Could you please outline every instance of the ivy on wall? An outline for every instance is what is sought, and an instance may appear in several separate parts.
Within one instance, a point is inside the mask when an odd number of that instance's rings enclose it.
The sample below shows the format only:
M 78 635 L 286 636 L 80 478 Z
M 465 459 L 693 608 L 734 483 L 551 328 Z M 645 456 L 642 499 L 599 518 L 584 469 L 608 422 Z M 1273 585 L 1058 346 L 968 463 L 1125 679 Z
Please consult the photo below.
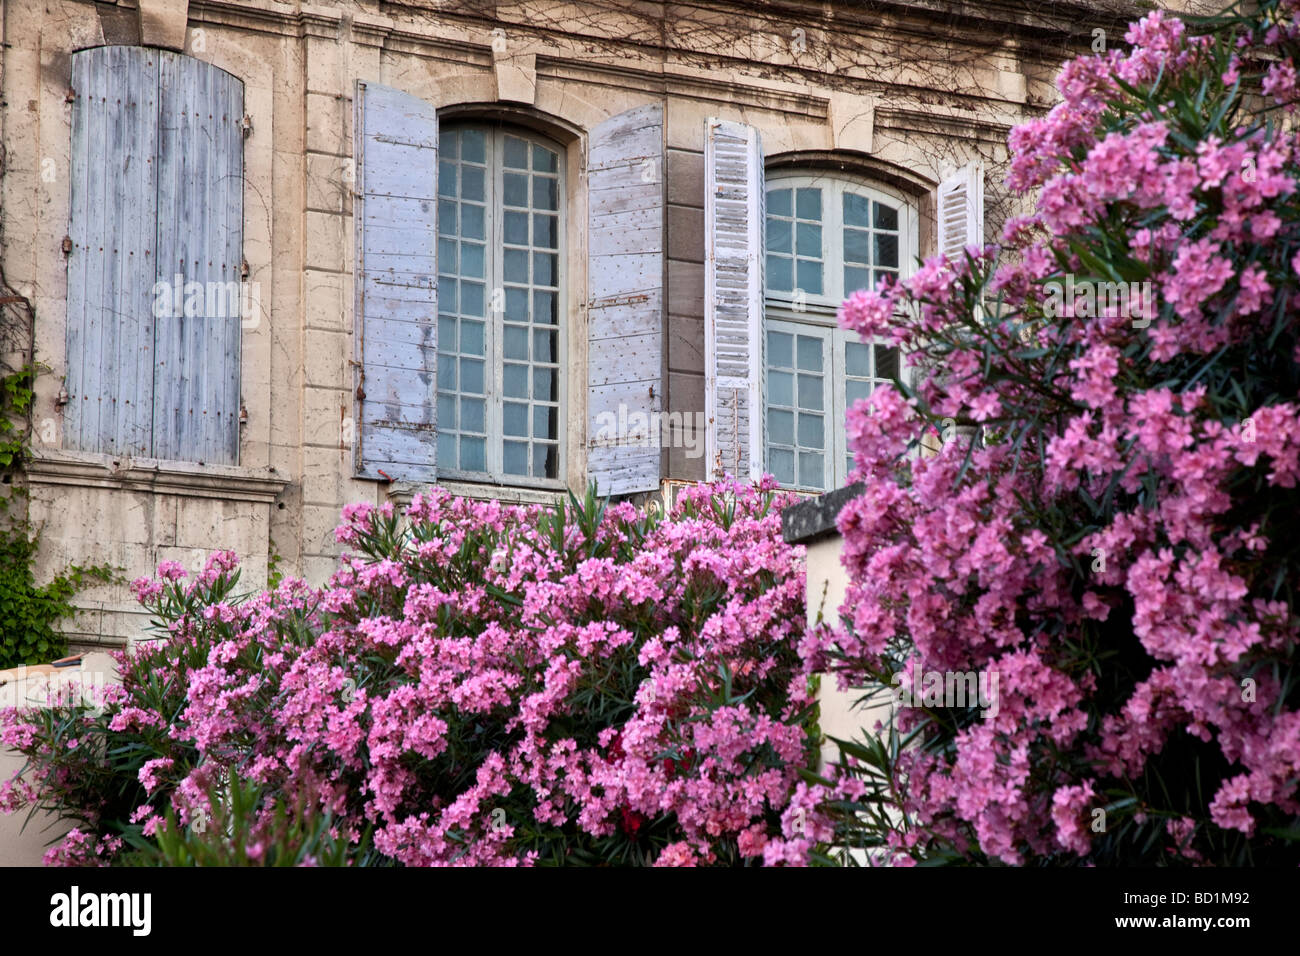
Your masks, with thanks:
M 119 579 L 116 569 L 106 566 L 68 565 L 45 584 L 37 584 L 33 569 L 38 550 L 39 530 L 32 526 L 26 503 L 26 489 L 21 485 L 22 467 L 30 453 L 31 411 L 35 395 L 34 382 L 40 366 L 32 360 L 0 378 L 0 669 L 55 660 L 67 653 L 67 640 L 55 625 L 74 613 L 71 597 L 93 582 L 113 583 Z M 29 333 L 35 315 L 26 297 L 7 293 L 4 304 L 21 304 Z M 2 288 L 12 292 L 6 281 Z

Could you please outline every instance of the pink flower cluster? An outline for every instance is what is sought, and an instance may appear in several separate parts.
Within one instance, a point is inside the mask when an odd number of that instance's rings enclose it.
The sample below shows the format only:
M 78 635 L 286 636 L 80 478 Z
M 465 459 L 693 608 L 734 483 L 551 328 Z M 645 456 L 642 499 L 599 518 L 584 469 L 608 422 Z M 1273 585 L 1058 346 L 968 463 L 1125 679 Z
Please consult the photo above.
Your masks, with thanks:
M 442 491 L 416 495 L 403 516 L 386 506 L 350 505 L 337 536 L 352 547 L 328 588 L 318 591 L 292 580 L 242 601 L 231 597 L 232 562 L 226 558 L 187 585 L 173 567 L 136 589 L 170 630 L 166 639 L 122 660 L 124 693 L 103 718 L 106 726 L 155 750 L 137 771 L 141 798 L 128 821 L 152 834 L 169 808 L 183 824 L 214 815 L 210 803 L 227 771 L 331 815 L 340 832 L 355 840 L 370 827 L 375 851 L 406 865 L 528 865 L 571 853 L 669 865 L 709 864 L 760 855 L 811 753 L 803 711 L 811 700 L 795 651 L 804 631 L 801 551 L 783 542 L 773 483 L 757 487 L 728 483 L 692 489 L 669 516 L 658 517 L 622 503 L 603 509 L 590 526 L 539 507 L 520 508 L 454 498 Z M 152 687 L 180 682 L 172 712 L 148 698 Z M 5 740 L 35 746 L 21 724 L 14 723 Z M 59 859 L 87 856 L 76 836 Z
M 1197 820 L 1149 793 L 1134 819 L 1164 816 L 1170 853 L 1198 860 L 1189 840 L 1209 826 L 1254 834 L 1260 813 L 1300 813 L 1300 714 L 1285 694 L 1300 633 L 1300 619 L 1279 576 L 1294 548 L 1300 429 L 1296 232 L 1297 135 L 1276 126 L 1237 128 L 1194 142 L 1167 92 L 1173 83 L 1235 83 L 1244 67 L 1234 52 L 1227 70 L 1211 37 L 1191 37 L 1180 22 L 1157 10 L 1130 29 L 1132 49 L 1073 60 L 1059 77 L 1063 101 L 1047 116 L 1013 132 L 1010 185 L 1038 192 L 1036 213 L 1008 223 L 1001 267 L 987 249 L 974 267 L 987 269 L 1003 310 L 981 321 L 963 288 L 972 267 L 937 257 L 900 285 L 855 294 L 840 311 L 844 327 L 909 346 L 921 374 L 915 401 L 886 386 L 849 415 L 850 442 L 865 490 L 839 517 L 850 584 L 841 612 L 845 626 L 811 632 L 802 644 L 807 671 L 836 670 L 843 688 L 871 686 L 906 660 L 927 671 L 994 672 L 1000 676 L 1000 709 L 942 734 L 922 708 L 898 710 L 897 730 L 921 730 L 926 745 L 904 750 L 893 773 L 898 812 L 937 845 L 970 849 L 1009 863 L 1092 852 L 1092 812 L 1106 808 L 1105 786 L 1127 786 L 1187 735 L 1214 748 L 1229 769 Z M 1088 268 L 1076 251 L 1090 245 L 1155 288 L 1159 314 L 1146 324 L 1109 307 L 1091 316 L 1047 312 L 1045 281 Z M 1287 102 L 1295 98 L 1295 69 L 1286 56 L 1268 68 L 1264 92 Z M 919 447 L 925 428 L 946 418 L 964 424 L 928 450 Z M 809 851 L 788 832 L 765 847 L 769 857 Z M 843 778 L 807 804 L 809 814 L 845 798 Z M 1246 45 L 1297 37 L 1296 24 L 1288 20 Z M 1235 391 L 1250 374 L 1275 376 L 1255 391 Z M 891 849 L 905 857 L 915 846 L 892 834 Z M 1159 92 L 1145 100 L 1122 91 L 1121 84 Z

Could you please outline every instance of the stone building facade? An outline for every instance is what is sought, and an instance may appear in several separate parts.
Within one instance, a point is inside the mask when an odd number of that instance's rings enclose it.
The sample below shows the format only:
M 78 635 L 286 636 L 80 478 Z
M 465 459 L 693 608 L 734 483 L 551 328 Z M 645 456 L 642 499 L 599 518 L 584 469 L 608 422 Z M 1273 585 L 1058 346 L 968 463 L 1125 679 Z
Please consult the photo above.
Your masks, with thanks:
M 834 329 L 834 305 L 846 292 L 910 268 L 916 258 L 996 237 L 1011 205 L 1002 188 L 1008 130 L 1051 106 L 1060 61 L 1101 39 L 1119 43 L 1130 5 L 1106 2 L 753 0 L 743 3 L 246 0 L 50 0 L 4 4 L 1 116 L 5 349 L 10 367 L 40 362 L 26 481 L 32 519 L 42 530 L 41 577 L 70 562 L 115 564 L 128 580 L 169 559 L 193 568 L 218 548 L 241 554 L 248 583 L 264 583 L 270 565 L 321 584 L 335 566 L 334 525 L 345 502 L 402 500 L 430 481 L 467 495 L 545 502 L 593 481 L 607 494 L 658 496 L 675 482 L 770 471 L 810 494 L 844 483 L 843 407 L 907 365 L 904 357 L 849 341 Z M 84 591 L 69 634 L 76 645 L 116 644 L 145 623 L 124 585 Z

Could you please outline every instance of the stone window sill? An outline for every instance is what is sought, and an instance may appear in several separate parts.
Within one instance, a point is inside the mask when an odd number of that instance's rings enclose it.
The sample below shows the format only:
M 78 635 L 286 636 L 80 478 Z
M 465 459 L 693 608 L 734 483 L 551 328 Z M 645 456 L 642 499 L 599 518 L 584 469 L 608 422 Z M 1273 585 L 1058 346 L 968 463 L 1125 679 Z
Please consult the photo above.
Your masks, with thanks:
M 286 486 L 289 480 L 270 467 L 253 469 L 235 466 L 211 465 L 81 452 L 42 450 L 23 467 L 28 480 L 32 485 L 66 485 L 115 489 L 192 497 L 203 497 L 271 504 Z

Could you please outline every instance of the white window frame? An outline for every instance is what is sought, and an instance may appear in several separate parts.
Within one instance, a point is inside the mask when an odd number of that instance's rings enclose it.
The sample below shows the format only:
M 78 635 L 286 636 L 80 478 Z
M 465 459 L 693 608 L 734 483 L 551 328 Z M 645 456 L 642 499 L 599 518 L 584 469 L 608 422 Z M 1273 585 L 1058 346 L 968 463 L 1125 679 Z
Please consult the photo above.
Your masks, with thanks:
M 490 198 L 485 214 L 485 363 L 486 406 L 485 419 L 485 471 L 469 471 L 438 464 L 438 479 L 504 486 L 549 489 L 565 489 L 567 471 L 568 385 L 567 238 L 566 147 L 553 139 L 525 127 L 497 121 L 468 118 L 462 121 L 453 119 L 441 124 L 440 134 L 466 129 L 481 129 L 485 134 L 486 165 L 485 188 Z M 506 135 L 543 147 L 557 154 L 557 256 L 556 281 L 557 352 L 555 360 L 558 381 L 557 472 L 555 479 L 504 473 L 504 333 L 504 208 L 502 183 L 504 144 Z M 497 300 L 503 302 L 500 310 L 492 308 Z M 529 394 L 530 428 L 533 404 Z M 530 201 L 530 223 L 534 211 Z M 438 401 L 436 390 L 431 400 Z
M 831 458 L 823 473 L 827 486 L 819 488 L 798 484 L 798 460 L 795 464 L 795 484 L 781 486 L 799 491 L 821 493 L 844 486 L 848 476 L 846 361 L 847 343 L 861 341 L 856 333 L 838 327 L 837 310 L 844 300 L 843 195 L 847 190 L 898 208 L 899 216 L 899 279 L 907 278 L 914 270 L 918 253 L 919 207 L 914 199 L 893 189 L 850 174 L 826 172 L 809 173 L 775 170 L 767 173 L 764 191 L 818 187 L 822 190 L 822 239 L 823 293 L 819 295 L 803 294 L 801 302 L 798 287 L 792 292 L 764 290 L 764 337 L 769 330 L 806 335 L 819 335 L 830 341 L 831 366 L 826 375 L 830 421 L 825 453 Z M 765 438 L 763 450 L 764 471 L 768 470 L 768 442 Z M 899 374 L 906 374 L 906 356 L 899 354 Z M 763 395 L 763 413 L 765 422 L 768 414 L 768 393 Z M 875 351 L 873 347 L 871 370 L 876 381 Z M 872 346 L 888 345 L 877 340 Z

